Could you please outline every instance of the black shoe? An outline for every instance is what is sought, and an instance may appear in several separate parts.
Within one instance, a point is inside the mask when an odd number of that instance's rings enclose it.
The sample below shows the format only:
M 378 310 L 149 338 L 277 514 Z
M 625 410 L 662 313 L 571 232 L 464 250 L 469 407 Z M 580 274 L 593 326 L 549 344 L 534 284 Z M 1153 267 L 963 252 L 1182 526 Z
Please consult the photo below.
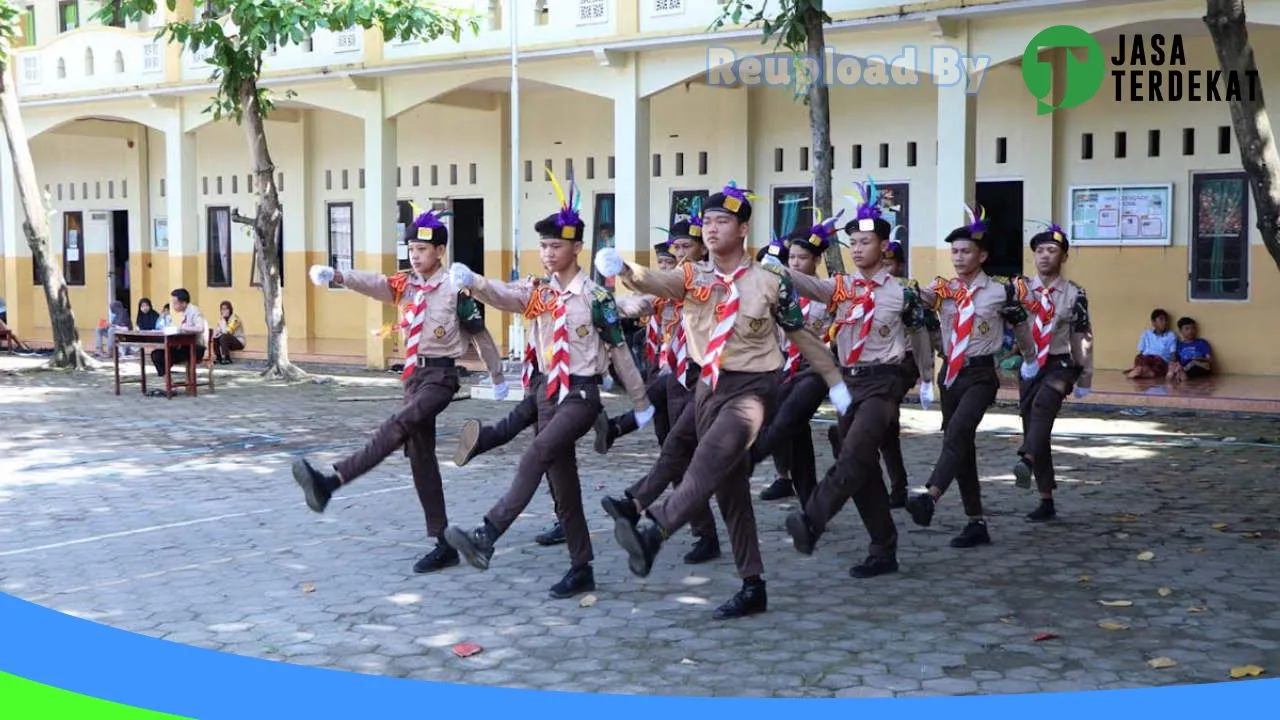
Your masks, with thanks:
M 597 416 L 594 425 L 595 438 L 594 441 L 594 449 L 599 454 L 606 454 L 617 437 L 616 428 L 614 424 L 609 418 L 606 413 L 602 411 Z
M 908 493 L 906 487 L 898 487 L 891 490 L 889 498 L 889 504 L 891 509 L 898 509 L 905 508 L 908 500 Z
M 566 539 L 563 529 L 558 520 L 552 527 L 535 537 L 535 542 L 542 546 L 552 546 L 565 543 Z
M 721 551 L 717 536 L 710 537 L 699 537 L 692 548 L 683 558 L 685 564 L 691 565 L 704 563 L 721 557 Z
M 954 548 L 970 548 L 980 545 L 991 543 L 986 522 L 981 520 L 971 520 L 962 530 L 960 534 L 951 540 L 950 546 Z
M 1043 522 L 1056 519 L 1056 511 L 1053 499 L 1042 499 L 1036 509 L 1026 516 L 1026 520 L 1030 522 Z
M 761 501 L 771 501 L 778 500 L 794 496 L 796 494 L 791 479 L 776 478 L 773 483 L 764 489 L 760 494 Z
M 483 571 L 488 569 L 494 550 L 494 543 L 498 534 L 486 523 L 470 532 L 465 531 L 456 526 L 450 525 L 444 530 L 444 540 L 465 558 L 470 565 Z
M 323 513 L 332 495 L 333 490 L 340 486 L 340 481 L 336 474 L 319 472 L 306 458 L 299 458 L 292 464 L 292 475 L 299 486 L 303 489 L 307 506 L 316 513 Z
M 1033 476 L 1033 469 L 1030 463 L 1024 458 L 1020 458 L 1013 468 L 1013 473 L 1015 477 L 1015 486 L 1019 488 L 1026 489 L 1031 487 Z
M 442 538 L 437 541 L 436 547 L 417 561 L 413 567 L 414 572 L 419 574 L 433 572 L 460 565 L 460 557 L 458 551 L 448 544 L 449 543 Z
M 743 586 L 731 599 L 719 607 L 714 614 L 714 619 L 732 619 L 767 612 L 767 597 L 766 586 L 763 580 L 753 582 L 744 581 Z
M 787 516 L 785 524 L 788 533 L 791 537 L 796 550 L 802 554 L 807 555 L 812 555 L 818 537 L 812 530 L 803 511 L 794 511 Z
M 899 568 L 895 554 L 886 555 L 870 555 L 860 564 L 852 567 L 849 572 L 850 576 L 859 579 L 864 579 L 891 573 L 896 573 Z
M 660 527 L 651 522 L 639 527 L 619 520 L 615 525 L 615 539 L 629 555 L 629 568 L 633 574 L 643 578 L 650 573 L 655 558 L 665 539 L 664 534 Z
M 913 521 L 918 525 L 925 527 L 930 525 L 935 509 L 935 501 L 928 491 L 915 494 L 906 500 L 905 506 Z
M 606 513 L 616 522 L 627 522 L 634 527 L 640 520 L 640 513 L 636 510 L 634 501 L 627 496 L 620 500 L 606 495 L 601 501 L 602 506 Z
M 550 588 L 550 596 L 557 599 L 566 599 L 582 593 L 594 591 L 596 588 L 592 566 L 588 564 L 577 568 L 571 568 L 567 574 L 557 583 Z
M 463 467 L 476 456 L 482 425 L 481 421 L 477 419 L 469 419 L 463 425 L 459 434 L 458 444 L 453 459 L 454 464 L 458 467 Z
M 842 438 L 840 437 L 838 425 L 829 426 L 828 433 L 828 440 L 831 447 L 833 460 L 838 459 L 842 442 Z

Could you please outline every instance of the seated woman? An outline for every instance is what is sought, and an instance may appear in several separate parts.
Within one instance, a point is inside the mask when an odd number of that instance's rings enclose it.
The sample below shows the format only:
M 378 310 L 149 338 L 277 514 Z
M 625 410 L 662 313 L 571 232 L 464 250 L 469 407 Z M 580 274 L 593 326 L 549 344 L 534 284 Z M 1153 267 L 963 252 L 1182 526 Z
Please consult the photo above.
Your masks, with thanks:
M 1178 320 L 1177 326 L 1180 337 L 1176 344 L 1175 361 L 1170 363 L 1167 378 L 1173 382 L 1180 382 L 1189 378 L 1200 378 L 1209 376 L 1211 372 L 1212 353 L 1210 344 L 1198 335 L 1198 325 L 1191 317 L 1183 317 Z
M 232 351 L 239 351 L 245 349 L 245 337 L 242 323 L 234 312 L 232 304 L 228 301 L 221 301 L 220 306 L 220 315 L 218 326 L 214 332 L 214 340 L 215 362 L 219 364 L 232 364 L 231 355 Z
M 1135 380 L 1141 379 L 1164 378 L 1174 357 L 1176 346 L 1176 337 L 1170 329 L 1170 317 L 1164 309 L 1156 309 L 1151 314 L 1151 328 L 1143 332 L 1139 340 L 1133 368 L 1124 373 L 1127 378 Z
M 110 302 L 108 310 L 108 318 L 101 322 L 95 332 L 96 354 L 100 356 L 115 352 L 115 332 L 122 330 L 127 332 L 132 329 L 132 323 L 129 317 L 127 310 L 122 302 L 116 300 Z M 129 351 L 126 347 L 126 356 Z

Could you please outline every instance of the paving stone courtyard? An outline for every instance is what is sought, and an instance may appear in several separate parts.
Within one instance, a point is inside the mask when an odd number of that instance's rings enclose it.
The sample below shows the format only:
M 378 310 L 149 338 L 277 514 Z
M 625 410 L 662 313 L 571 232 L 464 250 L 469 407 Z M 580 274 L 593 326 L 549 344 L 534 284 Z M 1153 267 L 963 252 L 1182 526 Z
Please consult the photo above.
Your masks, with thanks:
M 70 376 L 30 370 L 34 361 L 0 355 L 0 590 L 66 613 L 166 640 L 281 662 L 436 681 L 589 692 L 786 697 L 961 695 L 1083 690 L 1224 681 L 1233 667 L 1256 666 L 1265 678 L 1280 670 L 1280 427 L 1278 418 L 1070 409 L 1058 423 L 1059 522 L 1032 526 L 1021 519 L 1036 503 L 1034 491 L 1015 489 L 1010 468 L 1018 425 L 1010 407 L 993 408 L 979 434 L 979 461 L 994 544 L 967 551 L 947 546 L 964 521 L 957 494 L 944 497 L 931 528 L 918 528 L 898 510 L 901 573 L 859 582 L 846 573 L 865 554 L 866 536 L 851 505 L 837 518 L 813 557 L 797 555 L 782 526 L 792 502 L 757 503 L 771 611 L 756 617 L 718 623 L 710 613 L 739 587 L 721 523 L 725 557 L 702 567 L 681 564 L 691 536 L 676 534 L 647 579 L 632 577 L 598 498 L 619 492 L 653 462 L 658 446 L 648 429 L 622 439 L 607 456 L 594 453 L 585 439 L 578 453 L 595 550 L 597 589 L 590 601 L 549 599 L 546 590 L 568 569 L 565 547 L 540 547 L 532 540 L 553 521 L 551 501 L 544 488 L 504 539 L 488 573 L 463 565 L 437 574 L 413 575 L 412 562 L 429 548 L 405 458 L 398 454 L 335 498 L 323 516 L 308 511 L 288 469 L 298 452 L 332 460 L 357 447 L 399 402 L 394 375 L 348 370 L 296 386 L 265 385 L 248 371 L 220 368 L 217 393 L 168 400 L 142 396 L 136 384 L 113 396 L 109 373 Z M 454 403 L 439 421 L 439 450 L 451 521 L 470 528 L 509 482 L 528 435 L 459 469 L 450 462 L 458 428 L 467 417 L 499 418 L 511 404 L 470 399 Z M 903 410 L 904 446 L 913 485 L 922 485 L 940 446 L 938 411 Z M 814 422 L 815 443 L 824 467 L 828 461 L 825 423 Z M 766 462 L 752 480 L 755 495 L 774 478 Z M 484 650 L 464 659 L 451 650 L 464 641 Z M 607 406 L 620 413 L 626 401 L 614 395 Z

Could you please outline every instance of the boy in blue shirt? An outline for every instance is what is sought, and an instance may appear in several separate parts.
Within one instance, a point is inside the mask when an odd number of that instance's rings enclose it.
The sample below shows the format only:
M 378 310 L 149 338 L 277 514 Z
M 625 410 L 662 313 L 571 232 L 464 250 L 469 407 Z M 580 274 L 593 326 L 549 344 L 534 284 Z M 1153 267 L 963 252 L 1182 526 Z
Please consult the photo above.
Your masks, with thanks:
M 1180 382 L 1185 379 L 1207 377 L 1211 372 L 1212 353 L 1210 344 L 1198 335 L 1198 327 L 1193 318 L 1183 317 L 1176 322 L 1180 337 L 1176 345 L 1175 360 L 1170 363 L 1168 379 L 1173 382 Z

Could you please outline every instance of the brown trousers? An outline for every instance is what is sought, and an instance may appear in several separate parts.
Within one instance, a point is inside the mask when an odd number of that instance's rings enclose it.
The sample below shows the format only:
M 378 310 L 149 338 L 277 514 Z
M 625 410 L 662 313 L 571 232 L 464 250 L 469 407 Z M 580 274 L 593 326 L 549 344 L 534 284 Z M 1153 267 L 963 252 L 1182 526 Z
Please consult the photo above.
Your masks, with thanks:
M 749 451 L 767 416 L 772 413 L 777 403 L 778 373 L 751 373 L 722 371 L 717 389 L 713 392 L 706 383 L 696 385 L 694 410 L 697 433 L 697 446 L 683 479 L 673 492 L 647 511 L 668 536 L 689 522 L 715 497 L 727 527 L 739 575 L 744 578 L 762 575 L 763 567 L 750 490 L 751 465 Z
M 658 459 L 650 472 L 626 490 L 626 496 L 640 503 L 642 507 L 648 508 L 672 485 L 678 486 L 689 467 L 698 444 L 695 407 L 693 403 L 686 402 L 682 407 L 681 415 L 677 417 L 665 442 L 661 445 Z M 709 502 L 696 509 L 689 522 L 692 534 L 699 538 L 715 538 L 718 532 Z
M 571 379 L 570 392 L 561 403 L 547 398 L 543 386 L 538 389 L 536 435 L 520 459 L 513 482 L 507 492 L 486 514 L 486 519 L 500 534 L 506 532 L 531 501 L 544 474 L 548 477 L 557 518 L 565 535 L 573 567 L 582 567 L 592 562 L 593 554 L 589 531 L 583 509 L 575 446 L 577 441 L 591 430 L 601 410 L 600 392 L 597 378 L 575 378 Z
M 941 393 L 942 428 L 944 433 L 942 448 L 927 487 L 936 487 L 944 494 L 953 480 L 957 480 L 965 513 L 969 518 L 980 518 L 983 514 L 980 484 L 976 456 L 976 431 L 987 410 L 995 401 L 999 387 L 999 377 L 994 367 L 969 367 L 961 369 L 951 388 L 943 387 Z
M 346 485 L 373 469 L 399 448 L 404 447 L 409 459 L 415 488 L 426 519 L 428 537 L 440 537 L 448 523 L 445 500 L 439 466 L 435 455 L 436 441 L 436 416 L 449 405 L 460 386 L 457 368 L 418 367 L 404 384 L 404 405 L 378 428 L 363 448 L 333 466 Z
M 888 434 L 880 452 L 890 484 L 891 492 L 906 493 L 908 488 L 908 478 L 901 446 L 900 413 L 895 415 Z M 899 406 L 904 401 L 908 392 L 915 387 L 920 378 L 920 374 L 915 362 L 913 353 L 908 352 L 903 362 L 903 384 L 900 397 Z
M 812 437 L 811 420 L 826 398 L 828 390 L 822 376 L 806 368 L 800 370 L 791 380 L 780 385 L 778 410 L 771 418 L 752 451 L 757 457 L 772 453 L 775 467 L 780 477 L 789 477 L 801 503 L 807 500 L 817 483 L 816 460 Z
M 852 498 L 870 537 L 869 555 L 891 554 L 896 551 L 897 535 L 879 462 L 879 451 L 899 410 L 902 376 L 896 367 L 891 372 L 845 378 L 854 404 L 839 420 L 840 433 L 844 439 L 837 462 L 826 474 L 805 506 L 804 511 L 812 531 L 819 536 L 824 533 L 828 523 Z
M 1051 451 L 1051 437 L 1053 426 L 1066 396 L 1071 393 L 1080 373 L 1079 368 L 1073 366 L 1069 355 L 1051 355 L 1038 375 L 1031 380 L 1021 380 L 1019 409 L 1023 430 L 1023 442 L 1018 452 L 1020 456 L 1032 455 L 1032 466 L 1037 487 L 1043 494 L 1057 489 Z

